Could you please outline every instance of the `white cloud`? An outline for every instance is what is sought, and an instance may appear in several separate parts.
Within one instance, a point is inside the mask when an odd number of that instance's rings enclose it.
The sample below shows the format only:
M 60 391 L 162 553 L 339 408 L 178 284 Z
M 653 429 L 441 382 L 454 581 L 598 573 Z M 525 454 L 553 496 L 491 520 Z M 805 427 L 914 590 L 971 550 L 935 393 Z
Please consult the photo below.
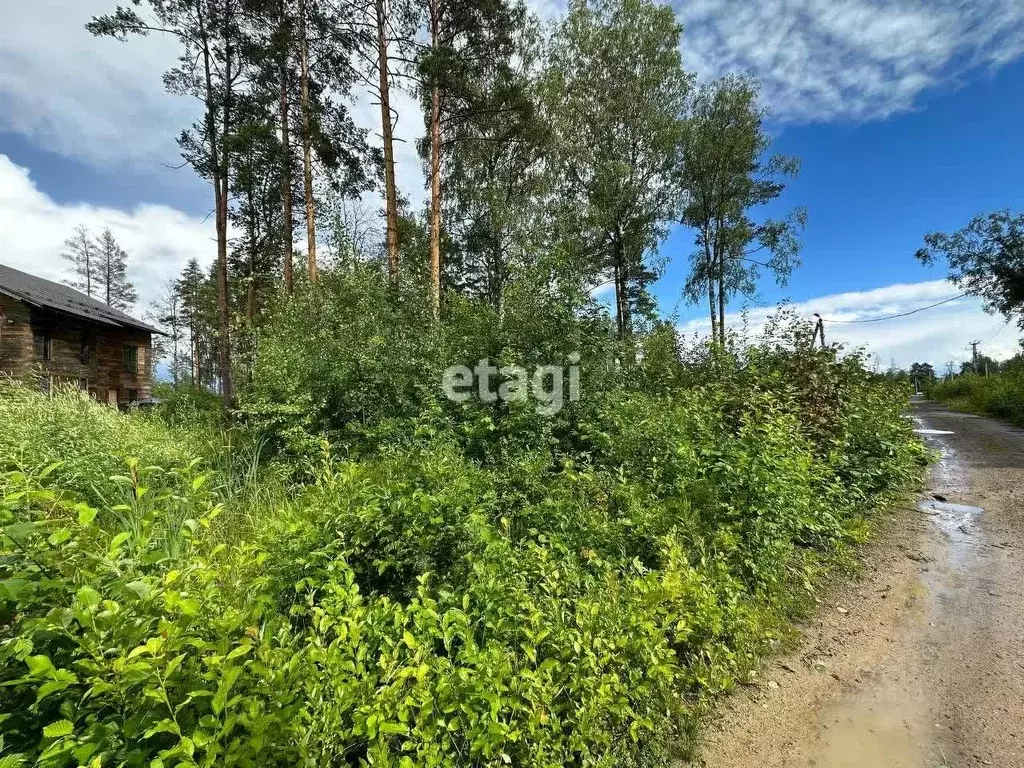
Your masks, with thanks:
M 192 99 L 165 94 L 161 74 L 174 63 L 178 47 L 174 39 L 158 34 L 121 43 L 108 38 L 95 38 L 83 28 L 94 15 L 112 12 L 117 4 L 114 0 L 1 0 L 3 33 L 0 37 L 0 128 L 22 134 L 39 147 L 101 167 L 127 163 L 140 167 L 158 168 L 160 163 L 177 163 L 180 159 L 175 137 L 197 117 L 198 107 Z
M 78 225 L 84 225 L 96 234 L 108 226 L 129 255 L 128 274 L 141 295 L 136 315 L 159 296 L 168 279 L 178 274 L 189 258 L 196 257 L 205 265 L 211 262 L 215 251 L 212 222 L 194 218 L 168 206 L 143 204 L 128 212 L 85 204 L 61 205 L 39 190 L 26 169 L 18 166 L 0 153 L 0 263 L 58 282 L 68 276 L 67 263 L 59 256 L 64 249 L 64 242 Z
M 1005 319 L 985 313 L 978 299 L 963 298 L 907 316 L 879 322 L 852 322 L 906 313 L 958 295 L 960 291 L 945 280 L 891 285 L 867 291 L 829 295 L 803 301 L 789 306 L 812 323 L 814 312 L 826 319 L 826 341 L 842 343 L 852 348 L 863 347 L 876 358 L 880 367 L 886 369 L 893 363 L 904 368 L 915 362 L 930 362 L 938 370 L 945 370 L 947 362 L 954 361 L 958 371 L 960 362 L 970 358 L 969 342 L 982 341 L 980 351 L 996 359 L 1005 359 L 1020 351 L 1019 332 L 1014 324 L 1007 325 Z M 727 328 L 746 328 L 751 336 L 760 336 L 773 309 L 749 309 L 746 314 L 734 312 L 727 315 Z M 684 336 L 708 335 L 710 320 L 696 319 L 680 324 L 679 329 Z
M 764 83 L 764 99 L 780 119 L 800 121 L 879 118 L 912 107 L 922 91 L 962 76 L 976 66 L 1000 66 L 1024 54 L 1024 2 L 1012 0 L 763 0 L 680 0 L 675 3 L 686 28 L 683 49 L 688 66 L 704 76 L 749 69 Z M 4 33 L 0 38 L 0 129 L 21 133 L 38 146 L 106 169 L 121 163 L 159 171 L 160 164 L 179 161 L 174 137 L 196 117 L 198 106 L 192 99 L 165 94 L 160 76 L 174 61 L 178 44 L 168 36 L 155 35 L 122 43 L 92 37 L 83 26 L 94 15 L 113 11 L 117 0 L 1 0 Z M 402 191 L 417 203 L 423 196 L 422 173 L 414 142 L 423 133 L 420 105 L 406 93 L 395 94 L 399 115 L 398 167 Z M 363 96 L 352 108 L 358 123 L 379 134 L 379 109 Z M 529 0 L 530 8 L 549 21 L 565 8 L 565 0 Z
M 954 81 L 977 67 L 998 67 L 1024 54 L 1024 3 L 1016 0 L 808 0 L 686 0 L 675 4 L 685 25 L 684 58 L 701 76 L 714 76 L 733 71 L 750 71 L 762 81 L 764 100 L 779 119 L 797 121 L 858 120 L 880 118 L 912 108 L 922 92 L 941 83 Z

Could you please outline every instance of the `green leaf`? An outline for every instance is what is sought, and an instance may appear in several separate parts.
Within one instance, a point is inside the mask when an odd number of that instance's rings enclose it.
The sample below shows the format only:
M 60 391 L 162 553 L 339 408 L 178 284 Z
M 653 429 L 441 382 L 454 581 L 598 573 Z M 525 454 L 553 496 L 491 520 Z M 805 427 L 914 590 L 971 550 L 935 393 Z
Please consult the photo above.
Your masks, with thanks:
M 109 549 L 109 554 L 112 556 L 117 553 L 121 545 L 130 538 L 131 534 L 127 532 L 123 532 L 116 535 L 111 541 Z
M 51 464 L 42 470 L 39 474 L 39 479 L 45 479 L 63 464 L 63 462 L 56 462 Z
M 43 728 L 43 735 L 47 738 L 60 738 L 70 736 L 74 733 L 74 726 L 69 720 L 59 720 Z
M 30 673 L 35 677 L 51 676 L 56 671 L 49 657 L 42 655 L 28 656 L 25 661 L 29 668 Z
M 242 670 L 242 667 L 232 667 L 225 670 L 217 691 L 212 701 L 212 707 L 215 714 L 220 715 L 226 705 L 230 691 Z
M 91 525 L 97 514 L 97 510 L 85 504 L 81 503 L 75 506 L 75 508 L 78 512 L 78 521 L 80 525 L 85 526 Z
M 71 683 L 63 680 L 59 680 L 45 683 L 37 690 L 36 704 L 42 701 L 52 694 L 63 690 L 68 687 Z
M 101 595 L 97 590 L 87 585 L 80 588 L 76 594 L 76 601 L 81 605 L 88 608 L 93 608 L 99 605 L 102 599 Z
M 29 582 L 24 579 L 18 578 L 10 578 L 12 579 L 0 580 L 0 597 L 4 597 L 9 600 L 16 602 L 26 595 L 29 590 L 28 587 Z

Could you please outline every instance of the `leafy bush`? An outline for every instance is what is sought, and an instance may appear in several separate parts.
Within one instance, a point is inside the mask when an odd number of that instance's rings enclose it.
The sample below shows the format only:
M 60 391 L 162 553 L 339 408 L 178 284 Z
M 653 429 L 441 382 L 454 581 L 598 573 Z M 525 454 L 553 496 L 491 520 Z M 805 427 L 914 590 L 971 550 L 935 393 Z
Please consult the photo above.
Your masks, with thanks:
M 484 459 L 502 443 L 542 443 L 574 416 L 569 408 L 553 420 L 537 415 L 532 407 L 511 408 L 500 422 L 490 405 L 475 401 L 457 405 L 441 396 L 442 371 L 457 363 L 472 367 L 485 357 L 501 366 L 517 364 L 531 371 L 538 365 L 565 363 L 570 355 L 579 353 L 588 371 L 588 386 L 599 392 L 616 376 L 615 349 L 608 321 L 592 301 L 574 310 L 542 284 L 511 286 L 506 299 L 503 319 L 488 304 L 451 295 L 443 321 L 435 322 L 424 291 L 392 286 L 375 270 L 327 275 L 316 288 L 282 302 L 261 334 L 250 387 L 245 393 L 239 408 L 248 425 L 274 448 L 307 460 L 318 455 L 324 439 L 336 447 L 368 454 L 392 442 L 407 442 L 424 429 L 459 432 L 469 454 Z
M 816 580 L 861 538 L 870 508 L 915 477 L 923 457 L 905 416 L 907 393 L 830 350 L 800 354 L 769 346 L 687 357 L 664 335 L 654 334 L 644 355 L 616 371 L 604 366 L 598 333 L 589 348 L 601 382 L 576 409 L 544 421 L 531 410 L 451 405 L 414 389 L 423 376 L 409 369 L 386 387 L 361 378 L 357 343 L 340 338 L 340 326 L 317 343 L 348 357 L 313 386 L 314 369 L 282 335 L 274 356 L 325 399 L 290 431 L 285 375 L 261 389 L 245 413 L 253 427 L 302 464 L 274 464 L 253 438 L 204 430 L 142 414 L 119 414 L 64 392 L 51 400 L 14 388 L 0 398 L 0 528 L 0 714 L 7 753 L 41 765 L 415 765 L 655 766 L 684 750 L 706 700 L 745 676 L 811 598 Z M 375 416 L 350 430 L 331 409 L 350 414 L 359 403 Z M 339 459 L 336 436 L 350 455 Z
M 928 390 L 928 395 L 953 408 L 979 414 L 990 415 L 1024 425 L 1024 371 L 1017 365 L 1010 364 L 1003 373 L 986 376 L 970 374 L 958 376 L 931 385 Z

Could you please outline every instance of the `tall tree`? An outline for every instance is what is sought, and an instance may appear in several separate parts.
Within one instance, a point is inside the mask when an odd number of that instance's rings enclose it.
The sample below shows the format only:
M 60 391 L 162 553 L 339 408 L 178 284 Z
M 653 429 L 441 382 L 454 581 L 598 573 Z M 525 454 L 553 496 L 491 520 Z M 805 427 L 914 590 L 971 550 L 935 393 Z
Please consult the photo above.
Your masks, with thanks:
M 214 353 L 218 346 L 218 303 L 216 277 L 211 278 L 202 268 L 197 259 L 193 258 L 188 262 L 176 284 L 181 321 L 187 338 L 187 352 L 182 353 L 182 365 L 188 362 L 189 379 L 193 386 L 207 386 L 216 383 L 215 369 L 213 365 Z
M 785 187 L 783 179 L 798 173 L 799 160 L 779 155 L 763 158 L 771 142 L 763 128 L 765 113 L 758 105 L 758 84 L 746 76 L 728 76 L 700 87 L 694 95 L 683 128 L 678 156 L 677 179 L 681 200 L 680 222 L 695 230 L 697 249 L 684 293 L 695 303 L 707 297 L 713 336 L 723 346 L 726 338 L 725 314 L 729 299 L 738 292 L 754 293 L 762 269 L 766 270 L 782 285 L 798 264 L 799 234 L 805 223 L 805 210 L 797 209 L 785 219 L 756 222 L 751 218 L 751 209 L 780 197 Z
M 571 247 L 587 260 L 592 287 L 608 281 L 614 285 L 616 323 L 620 339 L 631 336 L 636 314 L 649 314 L 654 305 L 647 288 L 657 275 L 658 267 L 652 257 L 672 217 L 669 193 L 679 122 L 691 83 L 682 66 L 680 51 L 681 28 L 672 9 L 644 0 L 575 1 L 554 34 L 546 86 L 547 105 L 558 146 L 556 172 L 564 181 L 561 197 L 572 236 L 579 241 Z
M 229 272 L 232 278 L 234 306 L 239 315 L 245 318 L 249 326 L 254 325 L 280 280 L 282 243 L 285 238 L 280 197 L 282 167 L 280 143 L 272 122 L 260 120 L 267 115 L 259 110 L 268 104 L 264 101 L 255 103 L 251 121 L 241 124 L 236 133 L 232 187 L 236 203 L 231 212 L 231 221 L 241 234 L 233 240 L 229 258 Z
M 388 35 L 388 9 L 391 5 L 382 0 L 373 0 L 373 7 L 376 30 L 378 81 L 378 97 L 380 105 L 383 152 L 385 195 L 385 235 L 387 254 L 388 274 L 392 283 L 397 282 L 399 275 L 398 202 L 395 168 L 394 137 L 394 115 L 390 98 L 391 79 L 389 50 L 391 42 Z
M 292 70 L 289 54 L 293 43 L 293 18 L 288 0 L 277 0 L 278 14 L 275 38 L 273 44 L 280 90 L 279 113 L 279 127 L 282 149 L 282 172 L 280 178 L 283 218 L 283 279 L 286 292 L 290 294 L 294 291 L 294 240 L 293 163 L 291 143 L 291 124 L 290 101 Z
M 925 246 L 915 254 L 923 264 L 932 265 L 940 258 L 946 258 L 949 268 L 949 280 L 966 293 L 982 298 L 988 311 L 1001 313 L 1009 320 L 1015 318 L 1024 329 L 1024 214 L 1014 214 L 1006 210 L 976 216 L 962 229 L 952 234 L 932 233 L 925 236 Z
M 111 230 L 107 228 L 101 234 L 96 243 L 97 280 L 98 296 L 109 306 L 122 311 L 128 311 L 138 299 L 136 289 L 127 276 L 127 254 L 117 242 Z
M 231 139 L 234 131 L 234 105 L 242 76 L 240 0 L 146 0 L 151 16 L 145 19 L 132 8 L 118 7 L 114 14 L 96 17 L 86 26 L 91 33 L 124 40 L 128 35 L 169 34 L 182 44 L 178 64 L 164 75 L 165 86 L 173 93 L 194 96 L 203 106 L 203 117 L 181 135 L 179 141 L 184 159 L 203 177 L 210 180 L 214 188 L 214 203 L 217 247 L 216 276 L 217 289 L 218 363 L 221 392 L 227 405 L 233 401 L 228 284 L 228 215 L 230 200 Z M 143 0 L 132 0 L 136 7 L 143 6 Z
M 155 301 L 148 314 L 165 332 L 166 336 L 155 336 L 153 340 L 153 362 L 167 361 L 173 385 L 178 386 L 182 372 L 182 348 L 185 335 L 185 325 L 181 305 L 181 298 L 177 280 L 171 279 L 165 286 L 159 298 Z
M 450 242 L 444 270 L 445 283 L 488 299 L 502 318 L 506 288 L 518 270 L 532 266 L 532 255 L 540 250 L 536 226 L 542 218 L 540 207 L 545 182 L 543 160 L 551 136 L 546 122 L 537 110 L 540 33 L 538 21 L 518 6 L 510 19 L 515 26 L 505 45 L 498 47 L 478 67 L 475 86 L 477 107 L 449 123 L 447 141 L 451 148 L 441 183 L 447 189 L 445 215 Z
M 430 287 L 435 315 L 440 313 L 442 263 L 442 186 L 443 166 L 450 158 L 448 143 L 457 127 L 494 108 L 487 100 L 481 83 L 491 62 L 507 58 L 515 30 L 521 28 L 521 19 L 525 11 L 522 4 L 513 0 L 426 0 L 426 21 L 429 44 L 421 50 L 418 62 L 418 75 L 421 99 L 426 117 L 427 137 L 420 148 L 427 160 L 430 195 L 428 226 L 429 240 Z
M 356 10 L 350 2 L 332 3 L 325 0 L 246 0 L 251 14 L 249 58 L 253 88 L 259 92 L 274 90 L 276 97 L 276 133 L 281 145 L 278 179 L 282 217 L 283 278 L 287 292 L 294 291 L 294 240 L 297 218 L 304 218 L 307 276 L 315 283 L 319 270 L 317 258 L 317 225 L 318 191 L 328 188 L 355 196 L 370 186 L 370 176 L 366 173 L 367 160 L 374 160 L 365 143 L 366 132 L 356 127 L 342 99 L 362 73 L 353 61 L 368 34 L 353 17 Z
M 79 225 L 75 230 L 73 235 L 65 241 L 65 249 L 61 256 L 70 263 L 74 278 L 63 280 L 66 284 L 83 292 L 88 296 L 93 297 L 96 277 L 97 259 L 97 248 L 94 238 L 84 225 Z

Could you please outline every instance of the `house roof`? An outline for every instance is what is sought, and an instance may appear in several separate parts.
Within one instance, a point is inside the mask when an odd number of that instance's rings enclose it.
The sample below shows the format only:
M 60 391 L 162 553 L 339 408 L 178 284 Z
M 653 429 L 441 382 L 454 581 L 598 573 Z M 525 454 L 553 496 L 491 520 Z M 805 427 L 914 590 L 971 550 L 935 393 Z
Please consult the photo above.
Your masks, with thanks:
M 88 296 L 68 286 L 40 278 L 0 263 L 0 292 L 33 306 L 65 314 L 97 324 L 120 328 L 128 328 L 163 334 L 160 330 L 133 318 L 125 313 Z

